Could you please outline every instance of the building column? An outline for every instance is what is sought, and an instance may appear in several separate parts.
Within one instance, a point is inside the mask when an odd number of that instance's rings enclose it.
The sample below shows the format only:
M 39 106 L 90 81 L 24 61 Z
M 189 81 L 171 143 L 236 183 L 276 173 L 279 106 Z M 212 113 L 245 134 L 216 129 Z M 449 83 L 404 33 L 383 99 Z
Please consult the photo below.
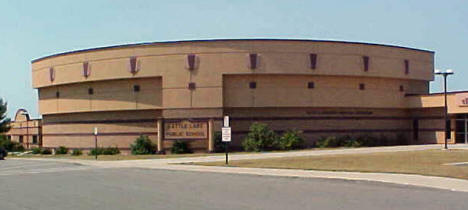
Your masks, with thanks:
M 213 119 L 209 119 L 208 126 L 208 152 L 214 152 L 215 141 L 214 138 L 214 121 Z
M 165 153 L 164 149 L 163 138 L 164 133 L 163 124 L 163 119 L 158 119 L 157 124 L 158 129 L 157 144 L 157 153 L 159 154 L 163 154 Z

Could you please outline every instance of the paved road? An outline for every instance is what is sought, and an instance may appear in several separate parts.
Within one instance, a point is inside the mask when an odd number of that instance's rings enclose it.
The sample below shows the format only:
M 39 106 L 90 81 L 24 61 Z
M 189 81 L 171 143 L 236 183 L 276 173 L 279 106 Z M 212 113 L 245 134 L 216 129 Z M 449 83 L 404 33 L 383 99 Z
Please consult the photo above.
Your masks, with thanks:
M 423 188 L 363 181 L 349 181 L 322 179 L 311 179 L 212 173 L 130 168 L 103 168 L 95 166 L 82 166 L 78 164 L 56 162 L 52 161 L 9 160 L 0 162 L 0 210 L 17 209 L 173 209 L 361 209 L 467 209 L 468 203 L 468 193 Z

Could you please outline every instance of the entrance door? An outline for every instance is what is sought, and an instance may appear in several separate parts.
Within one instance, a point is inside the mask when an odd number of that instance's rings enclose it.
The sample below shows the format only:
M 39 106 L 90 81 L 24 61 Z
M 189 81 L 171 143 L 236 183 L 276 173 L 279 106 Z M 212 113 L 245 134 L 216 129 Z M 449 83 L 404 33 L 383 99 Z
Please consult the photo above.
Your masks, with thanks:
M 467 115 L 459 115 L 461 116 L 457 116 L 456 123 L 456 132 L 455 139 L 456 143 L 468 143 L 468 120 Z

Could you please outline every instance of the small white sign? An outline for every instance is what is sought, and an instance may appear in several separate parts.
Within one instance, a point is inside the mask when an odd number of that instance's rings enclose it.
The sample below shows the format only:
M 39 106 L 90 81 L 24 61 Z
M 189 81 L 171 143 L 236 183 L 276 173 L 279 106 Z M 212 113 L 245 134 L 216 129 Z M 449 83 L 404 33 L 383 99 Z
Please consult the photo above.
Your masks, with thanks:
M 229 116 L 224 116 L 224 126 L 222 127 L 230 127 L 229 122 Z
M 222 142 L 230 142 L 231 140 L 231 127 L 223 127 L 222 130 Z
M 97 137 L 98 133 L 98 128 L 96 126 L 94 129 L 94 135 L 96 135 Z

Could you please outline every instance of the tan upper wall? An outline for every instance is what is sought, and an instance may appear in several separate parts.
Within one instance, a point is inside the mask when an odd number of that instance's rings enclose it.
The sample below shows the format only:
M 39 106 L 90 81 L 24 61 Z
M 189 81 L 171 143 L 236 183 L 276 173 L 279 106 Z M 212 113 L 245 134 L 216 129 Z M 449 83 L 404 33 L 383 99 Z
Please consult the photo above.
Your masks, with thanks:
M 186 82 L 190 81 L 187 67 L 187 54 L 197 54 L 197 74 L 192 76 L 191 80 L 207 86 L 215 86 L 221 84 L 220 74 L 257 73 L 298 74 L 323 75 L 384 77 L 404 79 L 424 80 L 428 81 L 433 80 L 433 52 L 406 48 L 372 44 L 320 41 L 276 40 L 224 40 L 220 41 L 202 41 L 158 43 L 89 50 L 48 57 L 32 62 L 33 87 L 37 88 L 55 85 L 87 81 L 143 77 L 164 76 L 163 87 L 177 87 L 186 86 Z M 248 66 L 248 53 L 259 53 L 259 68 L 253 71 Z M 132 56 L 137 56 L 139 72 L 135 75 L 129 72 L 129 61 Z M 317 54 L 317 66 L 315 70 L 310 69 L 309 53 Z M 83 62 L 89 62 L 91 74 L 87 79 L 82 74 Z M 364 73 L 363 66 L 363 56 L 369 56 L 369 71 Z M 49 81 L 49 68 L 55 69 L 55 81 Z M 405 60 L 409 61 L 410 71 L 408 75 L 405 74 Z
M 408 108 L 429 108 L 444 107 L 444 94 L 439 93 L 437 94 L 422 95 L 406 96 L 407 100 L 406 100 Z M 468 92 L 449 92 L 447 95 L 447 99 L 448 113 L 451 114 L 455 114 L 468 113 Z

